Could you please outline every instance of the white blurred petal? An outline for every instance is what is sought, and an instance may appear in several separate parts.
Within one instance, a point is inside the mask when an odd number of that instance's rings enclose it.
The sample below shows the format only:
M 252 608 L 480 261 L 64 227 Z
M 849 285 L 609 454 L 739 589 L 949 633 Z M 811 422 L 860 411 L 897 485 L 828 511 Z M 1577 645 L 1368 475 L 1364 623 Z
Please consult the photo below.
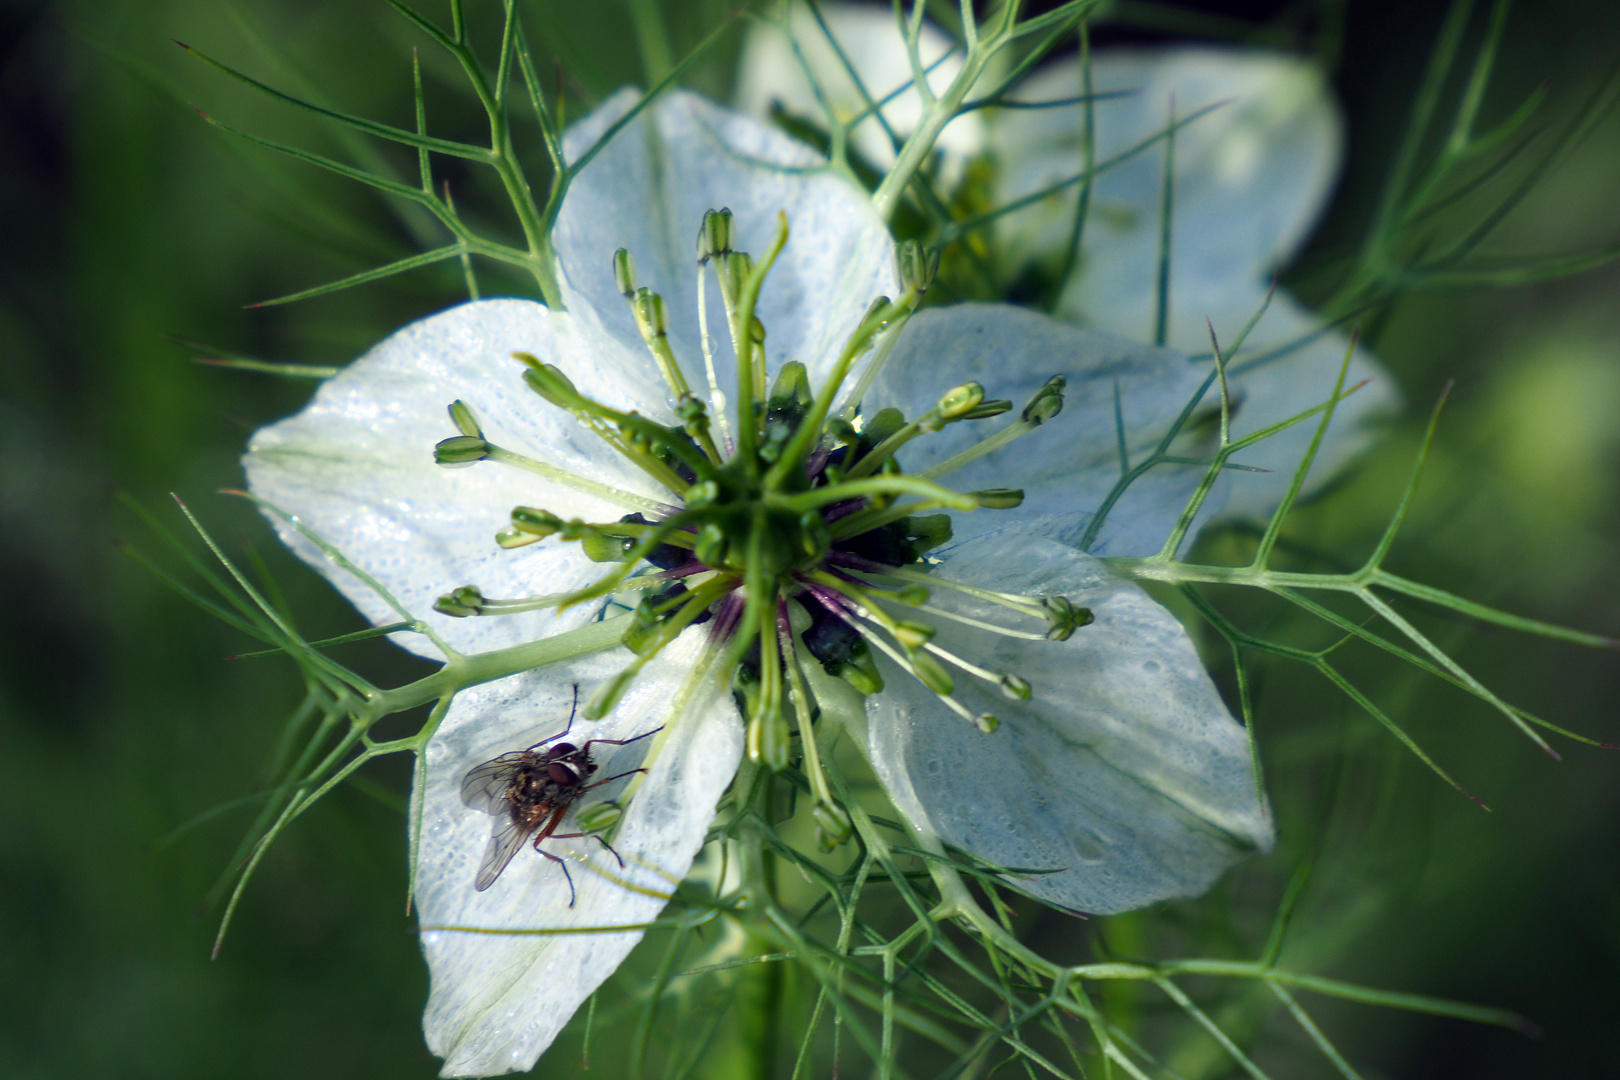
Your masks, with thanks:
M 476 873 L 495 818 L 462 805 L 458 791 L 465 772 L 478 764 L 561 732 L 568 716 L 572 682 L 580 682 L 582 699 L 629 658 L 623 649 L 509 678 L 460 693 L 427 750 L 427 776 L 415 894 L 422 925 L 489 928 L 583 928 L 647 923 L 655 920 L 701 846 L 718 798 L 741 760 L 742 732 L 734 710 L 708 679 L 677 723 L 666 714 L 691 665 L 703 634 L 692 632 L 652 662 L 611 717 L 595 724 L 577 719 L 569 739 L 577 745 L 587 738 L 629 738 L 665 724 L 671 725 L 613 840 L 627 870 L 587 839 L 547 840 L 544 848 L 568 859 L 578 896 L 572 908 L 562 869 L 525 845 L 495 883 L 482 894 L 473 890 Z M 443 1076 L 482 1076 L 530 1069 L 577 1009 L 613 971 L 641 938 L 642 931 L 551 936 L 515 936 L 427 930 L 421 937 L 433 984 L 423 1024 L 431 1051 L 445 1058 Z M 640 764 L 651 739 L 629 747 L 593 747 L 599 780 Z M 577 809 L 622 790 L 623 781 L 583 797 Z M 557 831 L 577 832 L 572 811 Z
M 974 712 L 989 712 L 1001 719 L 1000 729 L 987 735 L 943 706 L 933 694 L 885 660 L 886 691 L 867 700 L 869 756 L 895 803 L 914 826 L 997 866 L 1057 872 L 1017 877 L 1016 884 L 1044 901 L 1104 915 L 1167 899 L 1199 895 L 1236 859 L 1271 846 L 1273 829 L 1253 774 L 1246 732 L 1230 717 L 1179 622 L 1133 584 L 1114 578 L 1102 563 L 1062 545 L 1009 532 L 965 542 L 949 551 L 937 575 L 986 588 L 1025 594 L 1061 594 L 1092 609 L 1097 620 L 1064 642 L 1014 640 L 939 619 L 936 643 L 993 670 L 1016 673 L 1034 687 L 1030 702 L 1009 701 L 994 687 L 955 670 L 956 697 Z M 1006 626 L 1007 610 L 936 586 L 933 603 Z
M 435 598 L 460 585 L 476 584 L 491 598 L 561 592 L 584 584 L 602 573 L 572 544 L 544 543 L 506 552 L 492 540 L 515 505 L 533 505 L 589 520 L 617 520 L 627 509 L 510 467 L 488 462 L 449 470 L 433 463 L 434 444 L 458 434 L 445 409 L 456 398 L 469 403 L 491 442 L 591 480 L 664 502 L 671 496 L 568 415 L 530 392 L 511 353 L 524 350 L 562 367 L 586 391 L 623 407 L 657 408 L 639 356 L 623 350 L 584 321 L 520 299 L 467 303 L 403 328 L 323 384 L 301 413 L 256 432 L 243 461 L 251 491 L 299 520 L 374 577 L 412 613 L 430 623 L 452 647 L 465 652 L 504 647 L 568 629 L 590 616 L 589 610 L 454 620 L 431 611 Z M 373 591 L 339 568 L 283 522 L 272 518 L 284 543 L 323 573 L 376 625 L 398 617 Z M 424 655 L 437 655 L 423 638 L 400 633 L 398 644 Z
M 1129 91 L 1129 96 L 1095 102 L 1097 162 L 1163 131 L 1171 121 L 1217 105 L 1176 132 L 1172 264 L 1172 309 L 1179 317 L 1168 343 L 1195 352 L 1206 339 L 1201 318 L 1247 304 L 1251 284 L 1281 267 L 1306 237 L 1331 188 L 1341 157 L 1342 125 L 1321 75 L 1307 62 L 1268 52 L 1202 47 L 1159 50 L 1099 50 L 1092 58 L 1094 92 Z M 1151 336 L 1157 279 L 1164 147 L 1162 142 L 1096 179 L 1081 263 L 1064 298 L 1064 309 L 1099 327 L 1142 339 Z M 1006 111 L 998 116 L 993 138 L 1003 172 L 998 203 L 1021 197 L 1082 171 L 1082 107 Z M 1006 238 L 1018 252 L 1051 252 L 1065 243 L 1078 187 L 1009 217 Z M 1054 100 L 1082 93 L 1079 62 L 1067 61 L 1045 67 L 1018 91 L 1020 101 Z
M 789 4 L 788 27 L 803 57 L 802 63 L 783 29 L 760 22 L 751 26 L 739 63 L 736 100 L 739 107 L 759 117 L 768 116 L 774 104 L 825 129 L 828 119 L 805 71 L 807 66 L 838 121 L 846 122 L 867 109 L 866 99 L 809 10 L 800 4 Z M 890 5 L 829 2 L 819 5 L 828 28 L 874 103 L 907 86 L 880 110 L 892 130 L 903 139 L 922 118 L 922 106 L 914 88 L 909 53 Z M 962 53 L 940 29 L 925 21 L 919 39 L 919 56 L 932 92 L 943 93 L 962 68 Z M 948 124 L 935 144 L 956 164 L 980 150 L 985 136 L 981 116 L 971 113 Z M 851 131 L 850 143 L 871 165 L 887 170 L 895 161 L 894 144 L 875 116 L 866 118 Z
M 664 296 L 674 351 L 694 388 L 706 385 L 698 327 L 696 241 L 705 211 L 728 207 L 734 212 L 735 247 L 761 258 L 774 236 L 778 211 L 786 212 L 792 233 L 763 288 L 755 311 L 767 330 L 767 362 L 772 372 L 788 359 L 803 361 L 818 381 L 875 297 L 898 294 L 892 239 L 864 192 L 825 168 L 825 162 L 804 145 L 750 117 L 715 106 L 694 93 L 669 93 L 624 129 L 572 183 L 553 237 L 563 272 L 580 299 L 627 348 L 646 352 L 611 272 L 615 249 L 629 248 L 641 283 Z M 576 159 L 638 100 L 637 93 L 625 89 L 570 129 L 565 142 L 570 158 Z M 735 386 L 735 366 L 713 271 L 706 287 L 720 388 L 730 396 Z

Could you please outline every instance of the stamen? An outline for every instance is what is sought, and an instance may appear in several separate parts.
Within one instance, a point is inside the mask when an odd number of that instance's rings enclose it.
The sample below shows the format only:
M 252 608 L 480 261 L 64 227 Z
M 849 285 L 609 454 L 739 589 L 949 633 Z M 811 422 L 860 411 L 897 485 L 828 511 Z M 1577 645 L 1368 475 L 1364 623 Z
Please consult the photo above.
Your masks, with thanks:
M 846 479 L 853 480 L 870 474 L 876 470 L 903 445 L 923 433 L 937 432 L 947 425 L 965 418 L 984 401 L 984 387 L 976 382 L 969 382 L 954 388 L 941 397 L 935 406 L 885 439 L 857 462 L 846 473 Z
M 1020 419 L 1003 430 L 918 474 L 926 479 L 946 475 L 994 451 L 1037 428 L 1061 412 L 1066 379 L 1060 375 L 1055 375 L 1034 395 L 1021 413 Z
M 623 669 L 605 683 L 582 713 L 589 720 L 600 719 L 612 711 L 641 670 L 689 625 L 733 585 L 736 575 L 721 575 L 699 586 L 684 597 L 678 611 L 639 643 L 641 647 L 638 655 Z
M 700 336 L 713 416 L 718 427 L 725 452 L 729 454 L 736 446 L 730 430 L 727 409 L 727 399 L 720 388 L 715 366 L 713 341 L 708 324 L 706 298 L 707 271 L 700 265 L 697 286 L 697 296 Z
M 521 469 L 563 486 L 629 509 L 664 516 L 678 512 L 679 507 L 578 476 L 571 472 L 502 448 L 475 436 L 464 435 L 441 441 L 435 448 L 435 460 L 444 467 L 462 467 L 486 460 Z

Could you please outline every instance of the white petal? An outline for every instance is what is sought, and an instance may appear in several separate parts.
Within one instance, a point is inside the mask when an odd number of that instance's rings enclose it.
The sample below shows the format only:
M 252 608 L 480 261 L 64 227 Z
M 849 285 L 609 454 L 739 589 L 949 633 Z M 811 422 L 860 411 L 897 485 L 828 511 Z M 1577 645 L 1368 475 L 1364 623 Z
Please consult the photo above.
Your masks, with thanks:
M 698 852 L 720 795 L 740 760 L 742 733 L 733 708 L 709 686 L 702 688 L 677 724 L 666 713 L 694 657 L 701 634 L 690 634 L 651 663 L 612 717 L 596 724 L 576 719 L 570 738 L 578 746 L 585 738 L 629 738 L 665 724 L 671 725 L 613 841 L 628 867 L 624 870 L 592 840 L 547 840 L 545 849 L 568 859 L 577 897 L 572 908 L 562 869 L 525 845 L 490 889 L 475 893 L 474 882 L 494 818 L 461 805 L 458 788 L 469 768 L 562 731 L 569 712 L 572 681 L 580 682 L 582 699 L 629 658 L 623 650 L 473 688 L 460 695 L 427 750 L 427 776 L 415 894 L 422 925 L 520 929 L 616 926 L 654 921 Z M 444 1076 L 482 1076 L 529 1069 L 577 1009 L 613 971 L 641 938 L 642 931 L 546 936 L 502 936 L 431 930 L 421 936 L 433 983 L 424 1023 L 429 1048 L 445 1059 Z M 626 747 L 596 747 L 591 752 L 602 779 L 640 764 L 649 740 Z M 623 781 L 584 798 L 579 806 L 623 788 Z M 577 832 L 571 812 L 558 831 Z M 605 874 L 637 886 L 628 889 Z
M 958 490 L 1016 486 L 1026 490 L 1024 506 L 1012 511 L 978 511 L 954 518 L 958 537 L 1040 520 L 1042 534 L 1073 543 L 1121 476 L 1115 406 L 1116 386 L 1130 462 L 1142 462 L 1205 382 L 1210 364 L 1197 365 L 1180 353 L 1073 326 L 1035 312 L 1006 305 L 964 304 L 922 311 L 911 320 L 866 403 L 866 414 L 894 405 L 912 419 L 933 406 L 944 391 L 969 379 L 981 382 L 988 398 L 1007 398 L 1015 410 L 999 418 L 958 423 L 909 443 L 901 455 L 906 471 L 918 474 L 1013 422 L 1028 399 L 1053 375 L 1062 374 L 1068 381 L 1063 411 L 1046 425 L 940 480 Z M 1136 479 L 1113 509 L 1093 553 L 1144 554 L 1158 550 L 1205 470 L 1198 466 L 1160 464 Z M 1209 447 L 1189 438 L 1176 446 L 1177 451 L 1207 454 Z M 1221 506 L 1222 490 L 1206 506 L 1211 511 Z M 1206 409 L 1218 400 L 1213 390 L 1204 396 Z
M 1015 641 L 940 620 L 937 642 L 990 669 L 1015 672 L 1032 683 L 1032 701 L 1009 701 L 994 688 L 956 671 L 957 696 L 969 709 L 998 716 L 1002 727 L 986 735 L 942 706 L 932 693 L 885 661 L 888 689 L 868 701 L 869 758 L 901 811 L 913 825 L 997 866 L 1057 871 L 1015 879 L 1019 886 L 1045 900 L 1082 911 L 1105 914 L 1204 892 L 1233 861 L 1272 844 L 1272 828 L 1252 771 L 1247 737 L 1225 708 L 1179 622 L 1132 584 L 1116 579 L 1097 561 L 1061 545 L 1010 533 L 971 541 L 952 550 L 938 574 L 987 588 L 1021 593 L 1062 594 L 1093 609 L 1097 620 L 1064 642 Z M 1006 625 L 1006 610 L 936 587 L 935 603 Z
M 571 285 L 627 348 L 646 352 L 612 276 L 612 255 L 619 246 L 630 249 L 642 284 L 664 295 L 673 347 L 691 386 L 706 385 L 698 331 L 696 240 L 705 211 L 729 206 L 735 216 L 736 247 L 762 257 L 774 235 L 778 210 L 786 212 L 793 234 L 763 288 L 756 311 L 767 330 L 767 358 L 772 371 L 789 358 L 806 362 L 814 379 L 821 376 L 875 297 L 898 293 L 892 241 L 863 191 L 825 169 L 825 162 L 806 147 L 758 120 L 715 106 L 692 93 L 669 93 L 622 131 L 572 183 L 553 236 L 559 259 Z M 623 90 L 567 132 L 567 152 L 576 158 L 638 99 L 634 91 Z M 720 386 L 730 396 L 735 390 L 735 368 L 716 284 L 710 276 L 707 292 Z
M 1321 75 L 1308 63 L 1270 52 L 1206 48 L 1099 51 L 1092 62 L 1095 92 L 1130 91 L 1131 96 L 1096 102 L 1096 158 L 1099 162 L 1163 130 L 1173 115 L 1183 118 L 1215 103 L 1225 103 L 1179 130 L 1176 136 L 1171 293 L 1173 310 L 1187 315 L 1174 329 L 1168 343 L 1192 351 L 1201 350 L 1203 313 L 1224 311 L 1247 294 L 1246 286 L 1279 268 L 1309 233 L 1337 172 L 1342 143 L 1341 124 Z M 1084 256 L 1063 305 L 1099 327 L 1142 339 L 1151 336 L 1157 278 L 1164 150 L 1162 144 L 1097 177 L 1086 231 Z M 997 120 L 998 147 L 1007 171 L 998 200 L 1004 202 L 1080 172 L 1082 112 L 1076 108 L 1012 111 Z M 1007 227 L 1025 251 L 1063 244 L 1078 188 L 1013 216 Z M 1054 100 L 1081 92 L 1080 66 L 1074 61 L 1048 68 L 1019 92 L 1023 100 Z
M 476 583 L 491 598 L 563 592 L 600 576 L 602 568 L 583 557 L 577 545 L 546 542 L 511 551 L 501 550 L 492 539 L 515 505 L 533 505 L 589 520 L 616 520 L 629 510 L 507 466 L 487 462 L 450 470 L 433 464 L 435 443 L 458 434 L 445 409 L 456 398 L 469 403 L 492 442 L 597 482 L 666 502 L 671 496 L 593 435 L 526 387 L 511 352 L 523 350 L 561 365 L 585 391 L 633 407 L 644 402 L 633 364 L 580 316 L 561 316 L 527 300 L 497 300 L 463 305 L 403 328 L 321 386 L 304 411 L 255 433 L 243 462 L 251 491 L 291 514 L 373 576 L 414 614 L 430 623 L 455 648 L 468 651 L 512 645 L 577 625 L 592 613 L 578 610 L 559 617 L 543 612 L 498 618 L 451 619 L 431 612 L 434 599 L 457 586 Z M 328 577 L 375 624 L 399 618 L 374 592 L 340 569 L 284 523 L 272 518 L 284 542 Z M 423 638 L 401 634 L 395 640 L 422 655 L 438 655 Z
M 736 99 L 739 107 L 763 118 L 778 104 L 791 115 L 825 127 L 827 118 L 804 71 L 807 65 L 822 93 L 842 123 L 866 110 L 866 100 L 810 12 L 800 5 L 787 5 L 789 26 L 803 56 L 802 65 L 785 33 L 775 26 L 757 22 L 750 30 L 739 63 Z M 825 3 L 819 5 L 828 27 L 871 99 L 879 102 L 913 82 L 908 49 L 889 5 Z M 928 74 L 928 84 L 936 94 L 943 93 L 962 68 L 961 55 L 947 36 L 926 20 L 919 36 L 919 57 Z M 850 143 L 870 164 L 885 170 L 896 160 L 892 140 L 874 116 L 854 127 Z M 946 126 L 936 145 L 957 162 L 978 151 L 985 137 L 980 115 L 970 114 Z M 883 116 L 896 134 L 903 138 L 915 128 L 923 113 L 915 88 L 905 90 L 882 107 Z

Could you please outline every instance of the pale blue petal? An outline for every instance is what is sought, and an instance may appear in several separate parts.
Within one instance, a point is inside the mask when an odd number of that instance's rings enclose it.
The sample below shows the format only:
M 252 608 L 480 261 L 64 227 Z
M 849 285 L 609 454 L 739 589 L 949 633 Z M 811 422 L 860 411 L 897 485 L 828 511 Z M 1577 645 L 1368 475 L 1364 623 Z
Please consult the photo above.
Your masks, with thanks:
M 1210 106 L 1218 106 L 1176 133 L 1171 297 L 1173 310 L 1187 309 L 1190 323 L 1178 324 L 1168 342 L 1192 352 L 1201 349 L 1203 314 L 1221 314 L 1247 300 L 1247 286 L 1281 267 L 1304 240 L 1331 188 L 1341 154 L 1342 126 L 1321 75 L 1307 62 L 1260 51 L 1201 47 L 1157 50 L 1099 50 L 1093 57 L 1093 88 L 1097 93 L 1128 92 L 1128 96 L 1096 102 L 1096 159 L 1100 162 L 1166 129 L 1173 116 L 1184 118 Z M 1080 266 L 1064 299 L 1064 309 L 1101 328 L 1144 339 L 1151 338 L 1159 260 L 1160 208 L 1165 155 L 1162 143 L 1097 177 Z M 997 202 L 1006 202 L 1080 173 L 1083 113 L 1077 107 L 1011 111 L 999 115 L 994 135 L 1003 171 Z M 1010 217 L 1003 234 L 1017 252 L 1053 255 L 1065 243 L 1077 187 Z M 1074 96 L 1082 90 L 1077 60 L 1046 67 L 1018 92 L 1020 100 L 1039 101 Z
M 508 646 L 570 628 L 592 615 L 582 609 L 558 617 L 544 611 L 499 618 L 453 619 L 431 611 L 435 598 L 461 585 L 476 584 L 491 598 L 563 592 L 597 578 L 603 568 L 583 557 L 577 545 L 546 542 L 506 552 L 492 540 L 515 505 L 535 505 L 588 520 L 617 520 L 627 509 L 489 461 L 465 468 L 445 469 L 433 463 L 434 444 L 458 434 L 445 409 L 456 398 L 469 403 L 492 442 L 592 480 L 654 499 L 668 500 L 670 495 L 565 413 L 530 392 L 511 353 L 522 349 L 559 364 L 587 391 L 629 407 L 649 407 L 638 357 L 625 353 L 581 318 L 557 314 L 531 301 L 501 300 L 466 304 L 404 327 L 322 385 L 301 413 L 256 432 L 243 462 L 251 492 L 291 514 L 367 572 L 461 652 Z M 324 574 L 376 625 L 399 619 L 375 592 L 341 569 L 285 523 L 271 517 L 284 543 Z M 400 633 L 397 643 L 422 655 L 438 656 L 421 636 Z
M 671 725 L 612 842 L 628 866 L 624 870 L 592 840 L 546 840 L 545 849 L 568 859 L 577 897 L 572 908 L 562 870 L 526 846 L 488 890 L 476 893 L 473 885 L 494 818 L 463 806 L 458 791 L 468 769 L 508 751 L 518 750 L 564 730 L 575 681 L 583 699 L 631 657 L 623 649 L 521 675 L 460 693 L 428 747 L 415 895 L 422 925 L 493 929 L 584 928 L 641 924 L 655 920 L 703 844 L 717 801 L 740 761 L 742 734 L 735 712 L 710 681 L 695 695 L 679 723 L 666 714 L 695 657 L 702 634 L 690 634 L 652 662 L 611 717 L 596 724 L 576 719 L 570 738 L 576 745 L 590 738 L 629 738 L 665 724 Z M 483 1076 L 529 1069 L 579 1008 L 642 938 L 642 931 L 545 936 L 504 936 L 432 930 L 421 935 L 433 982 L 423 1024 L 430 1049 L 445 1059 L 444 1076 Z M 630 746 L 593 748 L 601 779 L 641 764 L 651 740 Z M 579 807 L 617 793 L 628 780 L 586 795 Z M 559 832 L 578 831 L 571 811 Z
M 1025 594 L 1061 594 L 1092 608 L 1097 620 L 1064 642 L 1015 640 L 939 619 L 936 643 L 992 670 L 1013 672 L 1031 682 L 1031 701 L 1010 701 L 994 687 L 956 671 L 956 698 L 975 712 L 990 712 L 1002 721 L 999 730 L 985 735 L 891 663 L 884 662 L 887 690 L 867 700 L 869 756 L 891 797 L 913 826 L 996 866 L 1053 872 L 1014 877 L 1017 886 L 1052 904 L 1103 915 L 1163 900 L 1200 895 L 1232 862 L 1272 844 L 1272 825 L 1253 773 L 1247 734 L 1229 715 L 1179 622 L 1134 585 L 1111 576 L 1103 564 L 1068 547 L 1010 532 L 966 542 L 949 551 L 937 575 L 989 589 Z M 1008 610 L 936 586 L 933 603 L 980 619 L 1008 624 Z
M 900 456 L 908 473 L 920 473 L 1015 421 L 1027 400 L 1054 374 L 1067 379 L 1064 411 L 1040 428 L 940 480 L 959 491 L 1005 486 L 1025 489 L 1024 506 L 1008 511 L 983 510 L 954 517 L 958 538 L 1017 524 L 1072 544 L 1122 477 L 1115 394 L 1131 467 L 1143 462 L 1206 383 L 1210 365 L 1196 365 L 1179 352 L 1138 344 L 1110 334 L 1080 329 L 1039 313 L 1007 305 L 963 304 L 922 311 L 910 321 L 864 407 L 867 415 L 891 405 L 913 418 L 932 407 L 944 391 L 969 379 L 981 382 L 988 398 L 1010 398 L 1015 410 L 994 419 L 958 423 L 909 443 Z M 1199 466 L 1159 464 L 1130 484 L 1107 517 L 1109 524 L 1091 549 L 1095 554 L 1148 554 L 1159 549 L 1206 469 Z M 1178 454 L 1206 457 L 1211 449 L 1207 422 L 1197 426 L 1207 437 L 1186 436 L 1172 446 Z M 1216 391 L 1202 392 L 1203 415 L 1215 406 Z M 1206 509 L 1219 508 L 1225 492 L 1218 490 Z

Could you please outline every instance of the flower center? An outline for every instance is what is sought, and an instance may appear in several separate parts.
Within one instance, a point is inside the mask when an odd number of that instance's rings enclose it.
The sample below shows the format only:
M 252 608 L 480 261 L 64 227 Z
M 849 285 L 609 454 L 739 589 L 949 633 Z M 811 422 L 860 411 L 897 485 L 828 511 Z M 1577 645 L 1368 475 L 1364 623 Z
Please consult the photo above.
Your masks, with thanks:
M 754 311 L 761 288 L 789 233 L 783 214 L 769 252 L 759 261 L 732 249 L 732 216 L 724 210 L 706 213 L 698 241 L 699 303 L 708 398 L 695 395 L 669 343 L 663 298 L 636 284 L 634 265 L 624 248 L 613 257 L 614 276 L 674 400 L 675 425 L 614 408 L 581 394 L 560 367 L 520 353 L 524 381 L 550 405 L 567 411 L 673 494 L 670 504 L 613 491 L 488 443 L 467 405 L 456 401 L 449 411 L 461 434 L 437 444 L 436 461 L 450 468 L 493 459 L 640 508 L 614 522 L 589 523 L 533 507 L 517 506 L 495 542 L 510 549 L 550 539 L 580 542 L 589 558 L 614 566 L 590 586 L 565 594 L 496 601 L 469 584 L 441 598 L 436 609 L 455 616 L 508 614 L 639 593 L 624 642 L 636 658 L 598 690 L 583 712 L 590 720 L 608 716 L 647 663 L 688 628 L 707 623 L 711 650 L 748 724 L 748 750 L 756 761 L 778 771 L 790 764 L 793 715 L 825 840 L 842 841 L 849 825 L 825 788 L 809 727 L 817 713 L 804 670 L 813 661 L 866 696 L 884 687 L 873 654 L 881 651 L 960 715 L 990 732 L 998 722 L 957 703 L 950 667 L 996 684 L 1011 698 L 1028 699 L 1031 686 L 1015 674 L 990 671 L 935 645 L 928 612 L 1013 637 L 1064 639 L 1091 616 L 1061 597 L 1012 596 L 946 582 L 927 573 L 928 552 L 951 538 L 949 510 L 1008 509 L 1023 502 L 1017 488 L 956 492 L 934 479 L 1051 420 L 1062 408 L 1063 379 L 1055 376 L 1034 396 L 1013 424 L 920 476 L 904 473 L 898 454 L 910 441 L 953 424 L 996 417 L 1013 409 L 1011 401 L 989 401 L 976 381 L 950 388 L 930 410 L 910 420 L 893 408 L 862 418 L 858 403 L 932 279 L 938 256 L 908 241 L 897 249 L 902 295 L 874 299 L 817 388 L 802 362 L 783 363 L 767 389 L 763 326 Z M 738 363 L 734 414 L 728 417 L 706 321 L 704 284 L 713 269 Z M 1045 625 L 1033 631 L 965 619 L 929 605 L 934 585 L 960 589 Z M 839 397 L 861 359 L 868 359 L 852 394 Z

